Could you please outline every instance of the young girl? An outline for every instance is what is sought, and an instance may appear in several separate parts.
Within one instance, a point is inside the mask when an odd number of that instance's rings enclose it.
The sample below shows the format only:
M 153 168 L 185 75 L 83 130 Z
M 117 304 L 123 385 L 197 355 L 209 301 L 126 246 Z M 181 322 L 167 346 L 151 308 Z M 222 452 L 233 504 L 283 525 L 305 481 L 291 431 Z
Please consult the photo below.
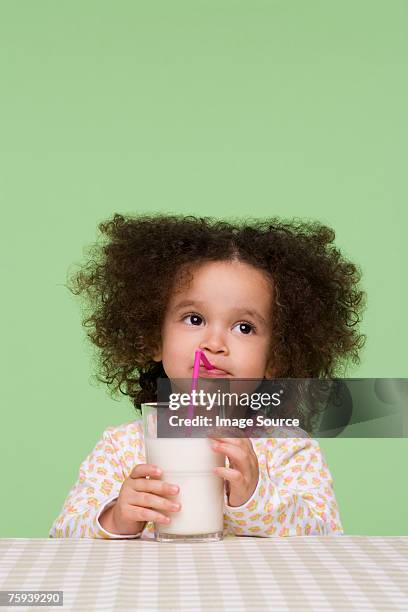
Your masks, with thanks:
M 129 396 L 137 410 L 137 419 L 117 427 L 108 427 L 91 453 L 80 466 L 79 475 L 51 529 L 49 537 L 154 538 L 154 522 L 166 524 L 181 506 L 173 501 L 179 490 L 177 483 L 162 481 L 162 467 L 147 464 L 139 409 L 142 403 L 157 401 L 157 377 L 191 379 L 195 352 L 199 348 L 216 368 L 235 378 L 326 378 L 338 375 L 347 358 L 358 364 L 365 337 L 356 330 L 366 295 L 357 288 L 361 275 L 356 266 L 345 259 L 333 245 L 334 231 L 317 223 L 271 219 L 235 223 L 191 216 L 144 215 L 134 218 L 117 215 L 98 226 L 108 239 L 94 245 L 88 263 L 72 277 L 68 287 L 75 295 L 84 293 L 91 308 L 83 322 L 93 343 L 99 348 L 101 379 L 112 390 Z M 343 533 L 332 485 L 332 478 L 316 439 L 302 438 L 220 438 L 211 442 L 215 451 L 228 457 L 228 467 L 214 469 L 225 481 L 224 534 L 267 536 L 314 535 L 337 535 Z

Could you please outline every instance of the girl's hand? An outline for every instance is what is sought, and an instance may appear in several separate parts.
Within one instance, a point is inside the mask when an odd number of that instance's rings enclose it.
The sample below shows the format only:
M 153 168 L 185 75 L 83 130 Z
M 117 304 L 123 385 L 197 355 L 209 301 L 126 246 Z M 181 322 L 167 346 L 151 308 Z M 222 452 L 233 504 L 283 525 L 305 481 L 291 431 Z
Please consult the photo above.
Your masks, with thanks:
M 225 454 L 229 461 L 229 468 L 220 467 L 214 468 L 214 472 L 218 475 L 222 477 L 227 481 L 226 485 L 229 506 L 240 506 L 250 499 L 258 483 L 259 472 L 258 459 L 251 442 L 249 438 L 219 438 L 211 437 L 213 441 L 212 447 L 215 452 Z
M 158 511 L 167 512 L 176 512 L 180 510 L 181 504 L 170 501 L 167 497 L 177 495 L 179 487 L 175 485 L 159 480 L 162 470 L 156 466 L 149 464 L 138 464 L 133 469 L 129 476 L 123 483 L 116 503 L 105 511 L 100 517 L 99 521 L 103 528 L 112 533 L 123 535 L 135 535 L 142 531 L 147 521 L 152 521 L 164 524 L 170 524 L 170 518 Z

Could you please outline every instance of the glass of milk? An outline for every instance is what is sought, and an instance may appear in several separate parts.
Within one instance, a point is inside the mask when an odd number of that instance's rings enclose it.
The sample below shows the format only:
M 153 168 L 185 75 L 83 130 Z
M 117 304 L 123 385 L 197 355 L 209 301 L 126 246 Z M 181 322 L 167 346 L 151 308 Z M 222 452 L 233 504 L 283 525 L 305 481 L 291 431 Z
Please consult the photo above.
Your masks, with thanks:
M 161 479 L 179 486 L 179 493 L 170 499 L 181 504 L 181 509 L 177 512 L 163 513 L 171 518 L 170 524 L 155 524 L 155 536 L 157 541 L 166 542 L 201 542 L 222 540 L 223 536 L 224 492 L 224 480 L 213 472 L 213 467 L 225 467 L 225 456 L 212 450 L 210 439 L 203 437 L 199 438 L 189 437 L 167 438 L 157 436 L 157 422 L 158 410 L 168 410 L 165 405 L 157 407 L 157 403 L 142 404 L 142 412 L 147 463 L 156 465 L 163 470 Z

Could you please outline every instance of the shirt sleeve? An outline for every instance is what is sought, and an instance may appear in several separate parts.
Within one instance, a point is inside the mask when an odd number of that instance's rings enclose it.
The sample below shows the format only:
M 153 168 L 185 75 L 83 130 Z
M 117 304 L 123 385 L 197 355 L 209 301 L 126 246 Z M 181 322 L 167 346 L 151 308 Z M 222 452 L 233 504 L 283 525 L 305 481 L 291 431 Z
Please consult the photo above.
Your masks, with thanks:
M 318 442 L 310 438 L 266 438 L 251 440 L 258 458 L 259 476 L 257 485 L 250 499 L 244 505 L 237 507 L 230 506 L 225 497 L 226 530 L 237 535 L 278 536 L 307 535 L 341 535 L 343 531 L 332 485 L 333 481 Z
M 140 537 L 141 533 L 133 535 L 123 535 L 110 533 L 103 528 L 99 522 L 100 515 L 117 500 L 122 484 L 126 477 L 123 470 L 123 462 L 121 457 L 122 447 L 112 436 L 114 428 L 108 428 L 93 450 L 81 464 L 77 481 L 71 489 L 63 505 L 61 512 L 54 522 L 49 533 L 49 538 L 93 538 L 116 539 L 130 539 Z M 128 463 L 131 457 L 127 457 Z

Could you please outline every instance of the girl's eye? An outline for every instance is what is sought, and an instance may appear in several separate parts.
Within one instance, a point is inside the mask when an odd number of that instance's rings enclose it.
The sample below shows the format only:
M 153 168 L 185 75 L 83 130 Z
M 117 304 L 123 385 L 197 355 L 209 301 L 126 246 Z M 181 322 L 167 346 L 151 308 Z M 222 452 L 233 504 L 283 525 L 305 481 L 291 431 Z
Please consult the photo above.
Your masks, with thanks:
M 183 320 L 191 317 L 193 319 L 196 321 L 198 320 L 196 319 L 201 319 L 202 321 L 202 317 L 199 315 L 193 313 L 193 314 L 184 315 Z M 192 323 L 192 325 L 196 325 L 198 323 L 194 322 L 196 323 Z
M 251 331 L 255 332 L 256 330 L 255 325 L 245 322 L 239 322 L 235 327 L 239 326 L 240 330 L 244 335 L 248 335 Z M 183 320 L 190 318 L 191 320 L 191 325 L 199 326 L 203 319 L 200 315 L 193 313 L 183 316 Z
M 254 331 L 255 329 L 253 325 L 245 322 L 241 322 L 236 325 L 240 327 L 240 331 L 244 333 L 244 335 L 249 335 L 249 334 L 251 330 Z M 249 332 L 244 331 L 242 328 L 246 328 L 247 330 L 249 327 Z

